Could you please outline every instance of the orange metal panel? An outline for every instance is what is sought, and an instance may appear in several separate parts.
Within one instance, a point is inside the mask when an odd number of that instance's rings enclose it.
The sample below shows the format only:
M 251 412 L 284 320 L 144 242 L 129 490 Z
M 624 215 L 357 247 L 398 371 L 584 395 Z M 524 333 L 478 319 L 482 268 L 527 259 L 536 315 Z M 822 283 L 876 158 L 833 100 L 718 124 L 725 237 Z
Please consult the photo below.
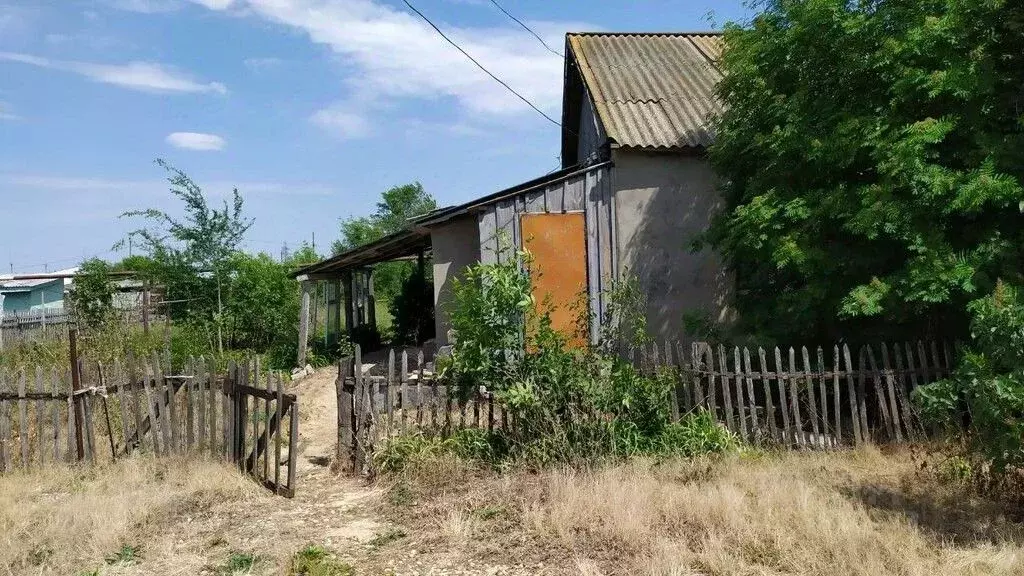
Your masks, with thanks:
M 585 296 L 587 287 L 586 264 L 586 242 L 585 219 L 583 213 L 560 213 L 556 214 L 522 214 L 520 222 L 524 248 L 531 254 L 530 272 L 533 286 L 533 294 L 539 310 L 547 303 L 553 307 L 551 318 L 553 328 L 567 336 L 574 346 L 584 346 L 585 336 L 579 333 L 578 319 L 580 314 L 587 313 Z

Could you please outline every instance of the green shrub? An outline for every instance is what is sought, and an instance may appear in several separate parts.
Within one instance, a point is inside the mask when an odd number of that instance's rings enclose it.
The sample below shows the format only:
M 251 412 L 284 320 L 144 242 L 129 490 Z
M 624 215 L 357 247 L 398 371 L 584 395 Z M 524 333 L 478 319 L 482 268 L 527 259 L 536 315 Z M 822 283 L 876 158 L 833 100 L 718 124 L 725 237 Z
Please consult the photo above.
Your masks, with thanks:
M 682 377 L 677 369 L 663 369 L 652 375 L 644 375 L 617 353 L 626 345 L 649 344 L 643 311 L 647 306 L 634 282 L 622 281 L 607 295 L 608 311 L 600 320 L 600 340 L 596 345 L 580 348 L 569 345 L 573 334 L 563 334 L 552 327 L 550 301 L 537 306 L 528 272 L 529 255 L 522 252 L 502 263 L 473 265 L 456 285 L 452 318 L 455 340 L 450 359 L 441 365 L 441 375 L 454 383 L 462 395 L 468 397 L 477 386 L 485 385 L 515 424 L 496 434 L 474 430 L 459 432 L 451 440 L 437 441 L 418 437 L 396 440 L 381 457 L 381 466 L 394 471 L 411 457 L 438 451 L 452 453 L 463 459 L 497 464 L 514 459 L 534 468 L 560 462 L 584 462 L 596 459 L 658 453 L 690 455 L 731 450 L 737 441 L 715 422 L 711 414 L 696 414 L 670 425 L 670 397 Z M 589 333 L 588 324 L 599 320 L 583 315 L 577 325 L 581 333 Z
M 1008 470 L 1024 468 L 1024 304 L 1016 288 L 1000 283 L 992 295 L 980 299 L 970 304 L 972 340 L 970 347 L 964 353 L 952 377 L 917 389 L 914 395 L 924 420 L 957 436 L 965 433 L 966 447 L 982 466 L 976 467 L 976 471 L 991 471 L 999 481 Z
M 739 447 L 739 441 L 729 430 L 718 422 L 712 413 L 704 409 L 684 416 L 677 422 L 668 424 L 662 431 L 658 438 L 655 452 L 689 457 L 706 454 L 721 453 L 732 451 Z

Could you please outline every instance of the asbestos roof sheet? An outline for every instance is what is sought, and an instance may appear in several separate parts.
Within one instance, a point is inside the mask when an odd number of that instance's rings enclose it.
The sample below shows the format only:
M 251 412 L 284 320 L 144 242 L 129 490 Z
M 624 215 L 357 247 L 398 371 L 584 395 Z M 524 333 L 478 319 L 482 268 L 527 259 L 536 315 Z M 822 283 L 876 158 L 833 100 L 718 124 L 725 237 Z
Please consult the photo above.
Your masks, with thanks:
M 588 33 L 568 35 L 568 42 L 608 137 L 620 146 L 650 149 L 673 149 L 706 147 L 714 140 L 713 122 L 723 109 L 715 95 L 715 88 L 722 75 L 717 65 L 722 45 L 721 35 L 716 33 L 678 33 L 656 34 Z

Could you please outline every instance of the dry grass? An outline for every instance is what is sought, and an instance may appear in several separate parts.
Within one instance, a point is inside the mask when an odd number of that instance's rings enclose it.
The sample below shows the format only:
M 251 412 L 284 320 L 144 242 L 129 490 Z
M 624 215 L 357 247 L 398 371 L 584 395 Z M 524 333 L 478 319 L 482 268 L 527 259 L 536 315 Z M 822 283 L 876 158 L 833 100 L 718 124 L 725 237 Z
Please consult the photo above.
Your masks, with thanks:
M 90 571 L 104 564 L 103 560 L 124 546 L 139 546 L 146 556 L 149 537 L 180 520 L 183 515 L 195 514 L 217 503 L 258 497 L 264 490 L 225 465 L 198 460 L 137 457 L 95 469 L 52 467 L 39 471 L 0 476 L 0 574 L 76 574 Z
M 748 456 L 719 461 L 634 462 L 589 472 L 565 471 L 492 477 L 482 484 L 406 507 L 393 517 L 407 525 L 413 539 L 425 540 L 424 544 L 464 551 L 467 556 L 535 567 L 533 573 L 557 574 L 744 575 L 761 574 L 842 575 L 1024 575 L 1024 526 L 1007 518 L 999 503 L 976 497 L 966 488 L 946 484 L 931 473 L 921 472 L 909 453 L 886 454 L 870 449 L 851 453 Z M 480 515 L 480 510 L 503 511 Z

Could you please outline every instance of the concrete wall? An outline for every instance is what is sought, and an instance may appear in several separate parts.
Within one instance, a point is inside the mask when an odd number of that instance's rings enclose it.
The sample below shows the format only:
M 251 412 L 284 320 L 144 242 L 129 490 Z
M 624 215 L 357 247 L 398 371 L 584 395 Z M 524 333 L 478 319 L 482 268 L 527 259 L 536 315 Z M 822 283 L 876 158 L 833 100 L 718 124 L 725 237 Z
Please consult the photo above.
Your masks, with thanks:
M 625 273 L 637 278 L 648 300 L 647 316 L 649 331 L 658 339 L 689 340 L 684 332 L 683 318 L 686 313 L 705 315 L 715 323 L 729 323 L 733 313 L 728 306 L 732 291 L 732 279 L 722 266 L 719 258 L 711 252 L 691 253 L 689 246 L 694 237 L 706 229 L 722 202 L 716 190 L 716 179 L 708 161 L 700 157 L 666 153 L 654 153 L 617 149 L 612 152 L 616 230 L 617 270 L 621 279 Z
M 431 236 L 433 259 L 433 271 L 436 341 L 438 347 L 448 344 L 447 332 L 451 328 L 448 311 L 453 297 L 452 279 L 460 276 L 466 267 L 480 261 L 480 245 L 478 224 L 476 215 L 467 215 L 432 229 Z

